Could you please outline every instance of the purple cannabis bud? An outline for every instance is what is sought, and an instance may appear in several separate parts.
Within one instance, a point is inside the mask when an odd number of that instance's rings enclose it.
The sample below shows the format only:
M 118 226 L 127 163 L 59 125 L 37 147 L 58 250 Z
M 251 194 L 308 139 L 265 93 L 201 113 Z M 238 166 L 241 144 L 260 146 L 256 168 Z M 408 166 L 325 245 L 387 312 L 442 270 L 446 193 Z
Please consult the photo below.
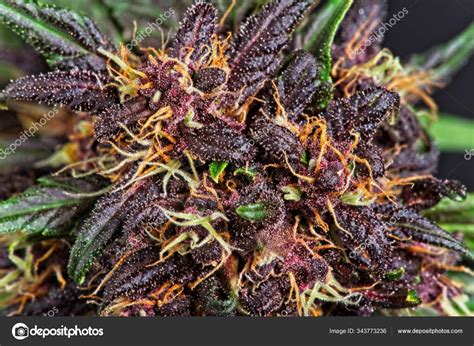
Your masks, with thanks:
M 38 314 L 59 303 L 62 313 L 131 316 L 306 316 L 368 314 L 429 304 L 442 311 L 441 299 L 461 294 L 461 289 L 445 278 L 447 270 L 456 270 L 459 259 L 472 255 L 462 239 L 439 226 L 425 214 L 445 197 L 461 201 L 467 193 L 461 183 L 432 177 L 439 153 L 410 106 L 420 98 L 430 104 L 427 88 L 407 89 L 401 78 L 415 78 L 377 41 L 363 51 L 364 37 L 374 32 L 384 18 L 385 1 L 357 0 L 351 9 L 337 4 L 325 19 L 318 18 L 317 1 L 272 0 L 242 22 L 235 33 L 224 33 L 226 22 L 211 3 L 197 2 L 187 10 L 170 45 L 158 47 L 137 46 L 132 52 L 123 45 L 115 48 L 88 18 L 69 11 L 22 1 L 0 3 L 0 20 L 25 37 L 48 60 L 51 70 L 13 80 L 2 92 L 8 106 L 23 101 L 64 106 L 73 126 L 59 136 L 63 146 L 51 157 L 31 167 L 32 177 L 43 175 L 34 186 L 22 167 L 1 191 L 6 200 L 0 203 L 0 270 L 18 273 L 8 285 L 14 292 L 1 301 L 7 313 Z M 11 260 L 15 256 L 30 265 L 20 271 Z M 321 23 L 322 28 L 309 28 L 303 20 Z M 296 49 L 303 40 L 308 51 Z M 383 68 L 388 72 L 381 78 L 377 74 Z M 25 233 L 29 242 L 17 241 Z

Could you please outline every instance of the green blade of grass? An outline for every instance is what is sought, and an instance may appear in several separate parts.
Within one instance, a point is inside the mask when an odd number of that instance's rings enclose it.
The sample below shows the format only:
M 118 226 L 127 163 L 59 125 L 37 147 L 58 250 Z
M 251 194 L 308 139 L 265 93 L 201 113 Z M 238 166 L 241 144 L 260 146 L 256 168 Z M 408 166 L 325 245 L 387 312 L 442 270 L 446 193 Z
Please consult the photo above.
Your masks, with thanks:
M 456 116 L 445 114 L 441 114 L 438 120 L 429 126 L 428 131 L 436 142 L 441 151 L 448 152 L 462 152 L 466 154 L 466 158 L 472 156 L 472 160 L 474 160 L 474 121 L 461 118 Z

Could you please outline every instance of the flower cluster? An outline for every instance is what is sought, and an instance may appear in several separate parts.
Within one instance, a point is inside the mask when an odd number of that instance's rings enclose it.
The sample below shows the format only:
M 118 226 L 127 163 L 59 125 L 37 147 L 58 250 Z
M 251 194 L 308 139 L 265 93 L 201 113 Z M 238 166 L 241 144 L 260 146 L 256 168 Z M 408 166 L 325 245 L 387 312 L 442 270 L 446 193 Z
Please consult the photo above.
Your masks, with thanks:
M 49 60 L 51 72 L 19 78 L 7 86 L 2 94 L 8 103 L 24 101 L 63 105 L 78 114 L 61 150 L 60 170 L 39 179 L 37 184 L 0 204 L 0 232 L 5 245 L 0 265 L 9 295 L 3 303 L 8 313 L 39 314 L 54 307 L 63 314 L 140 315 L 192 315 L 309 316 L 363 314 L 430 304 L 442 311 L 442 301 L 461 295 L 462 289 L 445 275 L 447 270 L 469 271 L 456 263 L 470 253 L 461 240 L 422 215 L 443 198 L 464 199 L 466 192 L 461 183 L 433 178 L 439 152 L 419 122 L 412 105 L 421 99 L 431 106 L 430 87 L 439 82 L 436 75 L 414 65 L 408 70 L 376 42 L 362 50 L 365 28 L 377 29 L 385 10 L 383 2 L 359 0 L 350 9 L 346 0 L 326 19 L 317 21 L 325 30 L 308 28 L 320 11 L 312 1 L 273 0 L 243 22 L 236 34 L 231 33 L 213 5 L 201 1 L 190 7 L 169 47 L 114 46 L 87 17 L 80 17 L 67 10 L 14 1 L 0 6 L 0 17 L 17 31 L 30 19 L 43 21 L 53 29 L 30 29 L 29 38 Z M 302 40 L 291 40 L 291 33 L 300 25 Z M 12 12 L 24 15 L 3 18 Z

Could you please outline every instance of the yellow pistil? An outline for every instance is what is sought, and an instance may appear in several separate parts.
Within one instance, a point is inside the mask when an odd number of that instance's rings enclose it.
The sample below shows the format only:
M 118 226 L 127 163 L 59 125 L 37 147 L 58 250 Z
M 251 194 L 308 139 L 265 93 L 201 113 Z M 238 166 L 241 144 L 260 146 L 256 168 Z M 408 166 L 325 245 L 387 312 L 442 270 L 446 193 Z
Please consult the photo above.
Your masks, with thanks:
M 435 117 L 438 109 L 436 104 L 430 95 L 432 89 L 443 86 L 443 84 L 434 79 L 432 71 L 416 70 L 412 68 L 404 68 L 396 57 L 387 49 L 383 49 L 375 56 L 366 63 L 355 65 L 349 68 L 344 68 L 344 58 L 337 61 L 333 66 L 332 73 L 336 81 L 335 85 L 344 85 L 343 91 L 345 96 L 349 97 L 354 94 L 357 81 L 364 77 L 369 77 L 374 79 L 377 84 L 385 85 L 388 90 L 392 90 L 398 92 L 402 99 L 402 104 L 409 104 L 418 99 L 420 99 L 430 108 L 432 116 Z
M 338 221 L 337 216 L 335 212 L 334 208 L 331 201 L 328 198 L 327 201 L 327 205 L 328 209 L 333 217 L 334 222 L 337 228 L 342 231 L 348 235 L 352 238 L 353 238 L 353 235 L 348 231 L 341 226 Z
M 147 89 L 153 86 L 151 82 L 146 82 L 148 76 L 144 73 L 136 69 L 134 65 L 138 65 L 137 58 L 122 45 L 119 50 L 119 55 L 109 52 L 99 47 L 98 52 L 109 59 L 107 67 L 110 76 L 116 81 L 107 85 L 108 86 L 112 86 L 117 88 L 120 94 L 121 103 L 127 99 L 138 96 L 138 90 Z M 110 62 L 114 62 L 118 69 L 115 69 Z M 130 62 L 131 60 L 135 60 L 135 62 Z
M 328 232 L 329 230 L 329 225 L 325 222 L 324 221 L 321 216 L 319 212 L 314 209 L 311 209 L 316 219 L 316 221 L 318 225 L 324 232 Z
M 219 22 L 219 26 L 223 26 L 228 16 L 235 6 L 237 1 L 236 0 L 232 0 L 228 7 L 221 18 Z

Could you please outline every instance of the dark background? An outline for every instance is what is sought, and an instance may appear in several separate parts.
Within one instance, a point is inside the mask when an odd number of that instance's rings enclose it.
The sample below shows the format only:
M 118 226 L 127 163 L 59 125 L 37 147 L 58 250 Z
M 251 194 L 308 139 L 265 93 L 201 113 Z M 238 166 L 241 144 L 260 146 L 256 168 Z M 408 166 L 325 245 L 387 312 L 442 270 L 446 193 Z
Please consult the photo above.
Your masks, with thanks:
M 410 11 L 401 21 L 388 30 L 385 39 L 385 46 L 389 48 L 397 55 L 406 58 L 412 53 L 423 52 L 431 47 L 449 40 L 474 21 L 474 0 L 389 0 L 388 19 L 405 7 Z M 474 120 L 474 57 L 462 68 L 447 87 L 436 92 L 435 99 L 439 106 L 440 112 L 451 114 Z M 468 187 L 470 191 L 474 191 L 474 158 L 469 161 L 464 159 L 464 153 L 446 153 L 441 156 L 440 166 L 438 172 L 439 177 L 461 180 Z M 451 135 L 456 136 L 456 132 Z

